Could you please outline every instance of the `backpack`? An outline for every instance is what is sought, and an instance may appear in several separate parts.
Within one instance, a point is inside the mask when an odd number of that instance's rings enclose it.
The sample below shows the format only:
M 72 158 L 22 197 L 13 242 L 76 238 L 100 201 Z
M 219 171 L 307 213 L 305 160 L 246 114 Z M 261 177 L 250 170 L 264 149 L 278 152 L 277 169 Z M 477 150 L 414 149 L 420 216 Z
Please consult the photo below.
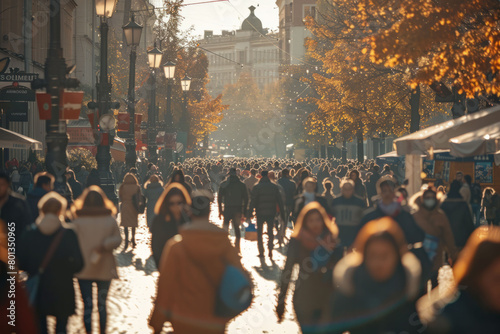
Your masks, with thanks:
M 473 183 L 471 186 L 471 204 L 480 204 L 482 199 L 482 191 L 481 186 L 477 183 Z

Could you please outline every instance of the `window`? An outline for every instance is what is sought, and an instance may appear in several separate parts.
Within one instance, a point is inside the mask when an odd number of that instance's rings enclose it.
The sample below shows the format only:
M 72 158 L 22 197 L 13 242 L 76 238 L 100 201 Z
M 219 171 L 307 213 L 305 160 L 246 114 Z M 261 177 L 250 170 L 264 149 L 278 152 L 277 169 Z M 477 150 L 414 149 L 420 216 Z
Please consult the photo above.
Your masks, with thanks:
M 316 15 L 316 6 L 314 5 L 304 5 L 303 10 L 303 19 L 304 19 L 309 16 L 310 16 L 315 19 L 317 18 Z

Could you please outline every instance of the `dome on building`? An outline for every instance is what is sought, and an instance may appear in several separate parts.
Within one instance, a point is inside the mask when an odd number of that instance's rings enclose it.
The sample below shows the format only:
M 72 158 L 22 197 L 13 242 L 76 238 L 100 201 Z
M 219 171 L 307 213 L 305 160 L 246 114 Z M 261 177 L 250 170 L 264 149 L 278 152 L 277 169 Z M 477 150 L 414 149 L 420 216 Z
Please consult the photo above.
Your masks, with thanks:
M 250 13 L 250 14 L 243 22 L 241 28 L 241 30 L 246 31 L 256 31 L 260 33 L 263 33 L 263 29 L 261 20 L 260 19 L 256 17 L 254 12 L 256 8 L 257 7 L 251 6 L 249 7 Z

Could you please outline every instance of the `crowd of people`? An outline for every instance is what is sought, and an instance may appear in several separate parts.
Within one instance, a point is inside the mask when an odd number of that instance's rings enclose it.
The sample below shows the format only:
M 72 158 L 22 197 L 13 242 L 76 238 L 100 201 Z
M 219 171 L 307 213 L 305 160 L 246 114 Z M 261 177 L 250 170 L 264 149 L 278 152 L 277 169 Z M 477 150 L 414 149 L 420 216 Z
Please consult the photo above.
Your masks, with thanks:
M 140 214 L 144 213 L 151 237 L 151 253 L 159 272 L 157 292 L 149 323 L 154 333 L 160 333 L 165 323 L 170 321 L 176 333 L 224 333 L 226 324 L 251 304 L 251 276 L 240 263 L 242 230 L 256 227 L 258 256 L 272 260 L 277 247 L 286 249 L 286 261 L 277 285 L 276 314 L 279 321 L 283 320 L 288 292 L 293 281 L 293 311 L 303 333 L 499 333 L 500 322 L 500 197 L 493 188 L 482 188 L 460 171 L 451 182 L 438 179 L 410 197 L 403 182 L 395 178 L 389 166 L 378 166 L 372 161 L 363 162 L 319 159 L 302 161 L 258 158 L 208 159 L 195 158 L 179 164 L 158 166 L 145 160 L 129 171 L 120 166 L 116 171 L 119 204 L 111 202 L 100 187 L 97 170 L 65 170 L 62 187 L 54 187 L 56 178 L 41 168 L 20 163 L 0 172 L 0 268 L 2 297 L 0 314 L 6 319 L 9 302 L 7 297 L 9 264 L 10 223 L 14 223 L 16 266 L 27 274 L 27 281 L 17 277 L 16 304 L 24 320 L 17 323 L 16 333 L 48 333 L 47 316 L 56 316 L 56 333 L 65 333 L 69 317 L 76 313 L 74 279 L 78 284 L 84 307 L 83 320 L 87 333 L 91 333 L 93 303 L 97 302 L 100 333 L 106 333 L 107 313 L 106 301 L 111 282 L 118 277 L 114 251 L 123 245 L 122 251 L 135 248 Z M 434 298 L 431 289 L 439 285 L 440 270 L 445 264 L 454 268 L 454 288 Z M 212 201 L 217 203 L 221 228 L 209 220 Z M 0 332 L 7 333 L 10 328 L 2 322 Z M 235 240 L 228 238 L 231 225 Z M 59 195 L 54 188 L 69 190 Z M 298 266 L 298 276 L 292 274 Z M 93 298 L 94 285 L 98 292 Z

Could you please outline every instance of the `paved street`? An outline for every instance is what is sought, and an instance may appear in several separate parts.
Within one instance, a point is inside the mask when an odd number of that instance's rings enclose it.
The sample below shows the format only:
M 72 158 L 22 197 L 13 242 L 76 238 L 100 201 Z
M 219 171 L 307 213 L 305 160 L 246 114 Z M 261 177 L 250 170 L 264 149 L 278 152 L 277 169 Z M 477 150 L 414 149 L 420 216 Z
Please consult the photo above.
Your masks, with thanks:
M 151 310 L 156 291 L 156 284 L 158 273 L 151 256 L 150 245 L 150 235 L 147 228 L 144 215 L 141 215 L 136 238 L 138 247 L 133 251 L 122 252 L 122 247 L 117 249 L 116 254 L 120 279 L 113 281 L 108 299 L 108 333 L 138 334 L 151 333 L 147 320 Z M 280 269 L 284 264 L 284 257 L 280 249 L 275 250 L 273 263 L 267 257 L 263 262 L 259 259 L 256 242 L 243 240 L 241 245 L 244 267 L 251 273 L 255 286 L 255 299 L 250 309 L 232 321 L 228 327 L 227 333 L 299 333 L 299 327 L 295 324 L 290 295 L 285 322 L 278 324 L 274 310 L 276 295 L 276 282 L 280 274 Z M 71 333 L 85 333 L 82 317 L 83 305 L 78 297 L 77 300 L 78 316 L 73 316 L 70 320 Z M 220 226 L 222 222 L 217 217 L 218 212 L 214 203 L 211 218 L 211 220 Z M 93 333 L 97 333 L 97 322 L 94 320 Z M 94 306 L 94 314 L 97 315 L 97 308 Z M 167 325 L 164 331 L 169 332 Z

